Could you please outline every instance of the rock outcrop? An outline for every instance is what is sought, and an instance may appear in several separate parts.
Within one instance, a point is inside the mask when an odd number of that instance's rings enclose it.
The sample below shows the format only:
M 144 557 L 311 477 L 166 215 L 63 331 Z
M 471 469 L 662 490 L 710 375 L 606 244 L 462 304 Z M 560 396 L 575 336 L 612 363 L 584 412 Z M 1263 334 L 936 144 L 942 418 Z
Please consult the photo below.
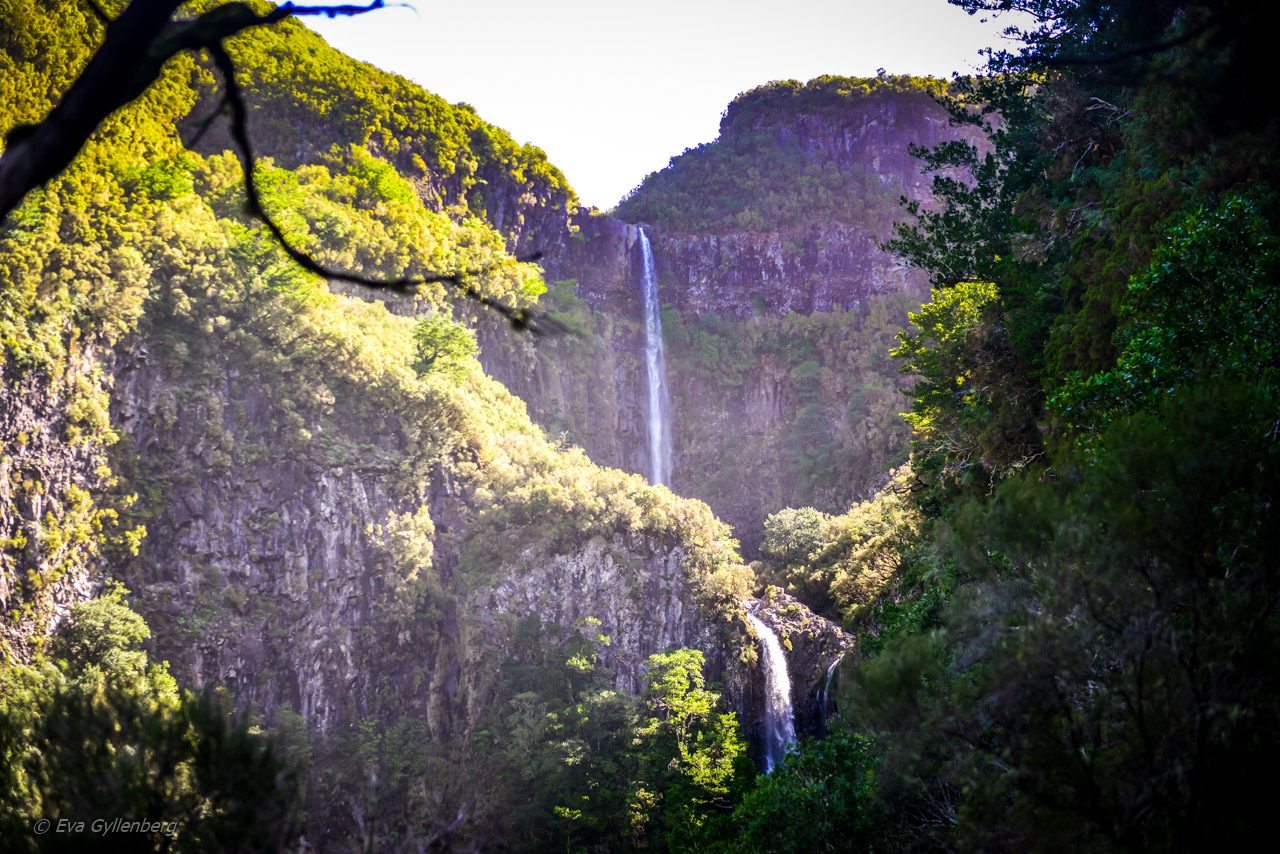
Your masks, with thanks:
M 577 551 L 545 560 L 526 555 L 516 556 L 505 579 L 474 597 L 472 612 L 497 637 L 500 622 L 535 614 L 545 625 L 576 626 L 587 620 L 599 621 L 599 632 L 611 639 L 601 652 L 601 665 L 610 673 L 616 690 L 637 694 L 646 684 L 644 665 L 649 655 L 676 648 L 698 649 L 705 654 L 707 678 L 724 685 L 732 707 L 745 712 L 744 693 L 753 676 L 741 666 L 737 648 L 742 641 L 740 624 L 711 622 L 699 609 L 682 567 L 683 550 L 635 535 L 607 541 L 601 537 L 593 538 Z
M 747 318 L 763 313 L 775 314 L 825 312 L 837 308 L 854 308 L 875 295 L 901 291 L 923 291 L 923 276 L 880 248 L 880 241 L 888 235 L 861 226 L 835 222 L 818 222 L 785 230 L 720 234 L 693 234 L 655 230 L 655 256 L 665 299 L 671 306 L 693 315 L 710 314 Z

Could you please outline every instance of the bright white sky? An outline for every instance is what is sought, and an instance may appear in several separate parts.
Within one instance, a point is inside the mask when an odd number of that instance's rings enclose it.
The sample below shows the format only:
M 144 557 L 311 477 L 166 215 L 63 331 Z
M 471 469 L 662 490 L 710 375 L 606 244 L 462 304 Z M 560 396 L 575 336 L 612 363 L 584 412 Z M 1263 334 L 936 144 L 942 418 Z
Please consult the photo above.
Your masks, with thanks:
M 507 129 L 517 140 L 542 146 L 586 203 L 608 209 L 646 176 L 687 148 L 714 139 L 723 109 L 737 93 L 778 78 L 805 80 L 824 74 L 872 77 L 881 66 L 890 72 L 948 77 L 952 71 L 970 72 L 980 64 L 979 48 L 999 42 L 1005 21 L 983 22 L 940 0 L 651 0 L 642 4 L 611 0 L 446 0 L 413 0 L 420 12 L 392 8 L 353 18 L 303 19 L 341 51 L 409 78 L 452 102 L 470 102 L 487 121 Z

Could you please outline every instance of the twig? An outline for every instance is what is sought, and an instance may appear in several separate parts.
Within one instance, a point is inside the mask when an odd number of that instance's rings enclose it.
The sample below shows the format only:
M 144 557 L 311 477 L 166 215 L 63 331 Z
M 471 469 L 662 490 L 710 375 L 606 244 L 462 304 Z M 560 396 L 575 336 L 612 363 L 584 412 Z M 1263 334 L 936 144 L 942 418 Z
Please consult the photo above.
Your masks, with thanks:
M 101 6 L 94 0 L 84 0 L 85 3 L 94 15 L 104 26 L 112 24 L 112 20 Z

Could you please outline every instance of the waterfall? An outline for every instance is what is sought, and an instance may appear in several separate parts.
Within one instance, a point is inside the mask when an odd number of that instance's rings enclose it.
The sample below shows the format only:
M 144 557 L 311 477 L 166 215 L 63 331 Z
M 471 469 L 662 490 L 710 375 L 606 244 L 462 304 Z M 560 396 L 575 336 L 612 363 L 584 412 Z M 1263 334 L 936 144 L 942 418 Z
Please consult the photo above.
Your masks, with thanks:
M 838 658 L 834 660 L 827 670 L 820 696 L 819 714 L 823 733 L 825 734 L 828 716 L 829 700 L 829 690 L 835 671 L 843 659 L 844 655 L 842 653 Z
M 648 409 L 647 432 L 650 466 L 650 481 L 655 484 L 669 484 L 672 464 L 670 419 L 668 415 L 669 395 L 666 381 L 665 360 L 657 281 L 651 245 L 644 227 L 639 227 L 639 239 L 642 255 L 642 285 L 645 321 L 645 355 L 648 384 Z
M 762 647 L 766 694 L 765 713 L 765 772 L 769 773 L 781 761 L 796 739 L 791 693 L 791 686 L 785 657 L 778 637 L 765 623 L 753 615 L 747 614 L 748 619 L 760 639 Z

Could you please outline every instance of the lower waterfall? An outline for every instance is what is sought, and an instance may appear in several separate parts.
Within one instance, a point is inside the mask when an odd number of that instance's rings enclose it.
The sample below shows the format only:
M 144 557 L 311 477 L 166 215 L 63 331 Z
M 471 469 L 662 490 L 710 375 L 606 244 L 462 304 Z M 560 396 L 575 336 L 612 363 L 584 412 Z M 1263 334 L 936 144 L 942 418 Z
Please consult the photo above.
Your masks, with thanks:
M 748 613 L 748 619 L 761 641 L 766 690 L 765 705 L 765 772 L 770 773 L 796 741 L 794 718 L 791 695 L 791 685 L 785 656 L 778 638 L 771 628 L 755 616 Z
M 830 687 L 835 671 L 843 659 L 844 655 L 842 653 L 838 658 L 834 660 L 828 668 L 820 695 L 819 717 L 822 734 L 826 735 L 826 726 L 829 714 L 829 705 L 830 701 L 829 697 Z

